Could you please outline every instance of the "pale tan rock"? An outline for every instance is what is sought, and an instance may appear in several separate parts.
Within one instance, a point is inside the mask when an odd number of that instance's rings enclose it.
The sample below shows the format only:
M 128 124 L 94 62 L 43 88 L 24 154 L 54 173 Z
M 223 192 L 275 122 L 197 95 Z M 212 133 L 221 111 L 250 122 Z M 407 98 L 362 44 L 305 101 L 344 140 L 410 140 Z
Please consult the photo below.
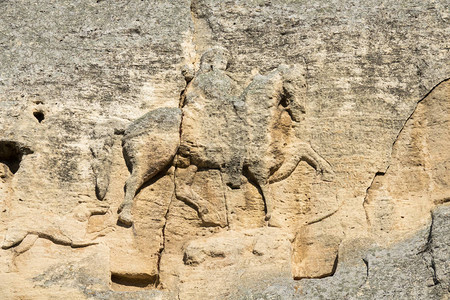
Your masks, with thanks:
M 372 234 L 382 243 L 395 241 L 407 237 L 428 223 L 431 217 L 430 212 L 433 207 L 448 201 L 450 193 L 450 154 L 448 150 L 450 146 L 450 85 L 448 80 L 439 84 L 423 99 L 419 103 L 399 134 L 393 145 L 391 161 L 385 172 L 377 174 L 368 190 L 364 205 Z
M 103 132 L 99 132 L 94 130 L 93 135 L 96 141 L 96 142 L 92 144 L 90 148 L 93 158 L 92 169 L 95 177 L 96 189 L 96 195 L 99 200 L 103 200 L 108 190 L 110 181 L 111 165 L 112 163 L 111 158 L 111 154 L 112 148 L 114 141 L 113 133 L 111 129 L 109 131 Z
M 337 231 L 335 224 L 328 222 L 321 222 L 320 224 L 305 226 L 297 230 L 295 239 L 292 245 L 292 275 L 296 280 L 307 278 L 323 278 L 334 274 L 339 260 L 338 253 L 339 246 L 342 238 Z
M 153 110 L 134 122 L 126 129 L 122 142 L 124 157 L 128 168 L 131 173 L 125 185 L 125 198 L 119 208 L 120 213 L 119 219 L 124 225 L 132 225 L 132 218 L 131 209 L 134 197 L 143 184 L 154 177 L 171 163 L 179 147 L 179 134 L 181 118 L 181 110 L 174 108 L 163 108 L 161 109 Z
M 239 281 L 251 280 L 257 277 L 261 279 L 280 276 L 291 278 L 290 263 L 290 255 L 284 255 L 290 253 L 292 236 L 277 228 L 264 227 L 256 229 L 237 231 L 227 231 L 202 239 L 193 240 L 185 246 L 183 261 L 185 266 L 180 268 L 180 281 L 190 283 L 181 287 L 180 298 L 197 299 L 214 297 L 225 298 L 232 293 Z M 221 279 L 222 284 L 216 286 L 212 291 L 209 286 L 204 284 L 204 275 L 212 278 Z

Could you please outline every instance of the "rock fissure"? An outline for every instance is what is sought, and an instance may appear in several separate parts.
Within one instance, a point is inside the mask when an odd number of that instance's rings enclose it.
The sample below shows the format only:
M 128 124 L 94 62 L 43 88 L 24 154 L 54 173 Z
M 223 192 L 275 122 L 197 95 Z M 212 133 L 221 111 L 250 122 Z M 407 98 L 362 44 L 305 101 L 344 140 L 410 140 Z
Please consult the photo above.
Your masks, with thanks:
M 414 107 L 408 117 L 403 124 L 396 137 L 395 138 L 391 148 L 391 155 L 393 149 L 405 127 L 408 122 L 412 117 L 416 111 L 419 104 L 425 99 L 439 86 L 450 79 L 450 77 L 439 82 L 435 85 L 418 101 L 416 103 Z
M 230 224 L 229 217 L 230 212 L 228 207 L 228 203 L 226 194 L 227 192 L 226 190 L 228 187 L 225 182 L 223 176 L 222 172 L 219 172 L 221 179 L 221 183 L 222 181 L 223 188 L 222 193 L 223 191 L 223 196 L 225 208 L 226 214 L 225 212 L 226 218 L 226 225 L 229 231 L 230 228 Z
M 369 216 L 368 207 L 366 207 L 370 204 L 368 199 L 369 197 L 369 193 L 374 183 L 378 177 L 383 176 L 384 176 L 389 168 L 390 165 L 388 165 L 385 172 L 378 171 L 374 176 L 369 186 L 367 187 L 363 203 L 363 207 L 365 212 L 366 222 L 369 227 L 371 226 L 371 222 Z
M 441 81 L 436 85 L 428 92 L 418 101 L 416 103 L 410 114 L 404 122 L 401 128 L 394 139 L 391 147 L 390 148 L 390 156 L 391 156 L 398 141 L 401 135 L 409 121 L 412 117 L 416 111 L 419 104 L 425 99 L 439 86 L 450 79 L 450 77 Z M 369 193 L 374 184 L 377 180 L 377 178 L 381 176 L 385 176 L 388 172 L 391 163 L 390 162 L 384 171 L 377 171 L 367 189 L 366 188 L 366 193 L 364 198 L 363 205 L 366 216 L 366 221 L 370 228 L 371 225 L 367 207 L 369 201 L 368 199 Z
M 164 223 L 161 231 L 162 237 L 162 244 L 160 249 L 158 253 L 157 266 L 157 277 L 158 277 L 155 282 L 155 286 L 158 287 L 161 283 L 160 279 L 161 269 L 161 263 L 163 254 L 166 248 L 166 229 L 168 221 L 169 211 L 170 213 L 170 208 L 173 202 L 174 198 L 176 198 L 175 189 L 176 188 L 174 187 L 173 194 L 170 201 L 169 202 L 167 209 L 164 216 Z M 174 173 L 173 179 L 174 181 L 174 186 L 175 186 L 175 171 Z
M 422 250 L 418 253 L 417 254 L 422 256 L 422 258 L 427 264 L 431 268 L 433 284 L 436 285 L 440 284 L 440 280 L 439 282 L 437 275 L 435 259 L 433 251 L 433 231 L 435 220 L 434 214 L 432 212 L 431 214 L 431 220 L 429 228 L 427 240 L 425 245 L 424 246 L 423 250 Z M 428 255 L 430 257 L 425 257 Z
M 368 259 L 363 258 L 363 260 L 362 258 L 364 265 L 365 263 L 366 269 L 366 281 L 368 280 L 369 276 L 369 263 Z
M 174 187 L 171 198 L 167 207 L 167 209 L 164 215 L 164 222 L 161 233 L 162 233 L 162 244 L 158 254 L 157 267 L 158 277 L 155 286 L 157 287 L 161 284 L 160 279 L 161 267 L 161 263 L 162 257 L 166 247 L 166 228 L 168 221 L 170 209 L 175 198 L 177 199 L 176 193 L 177 187 L 177 179 L 176 181 L 178 154 L 176 154 L 173 160 L 172 165 L 174 169 L 172 178 Z M 183 98 L 185 94 L 186 89 L 190 81 L 186 81 L 186 85 L 184 89 L 180 93 L 180 99 L 179 101 L 181 110 L 183 103 Z M 182 130 L 182 125 L 179 128 L 179 144 L 181 144 Z M 181 125 L 183 121 L 183 113 L 181 113 L 180 120 Z

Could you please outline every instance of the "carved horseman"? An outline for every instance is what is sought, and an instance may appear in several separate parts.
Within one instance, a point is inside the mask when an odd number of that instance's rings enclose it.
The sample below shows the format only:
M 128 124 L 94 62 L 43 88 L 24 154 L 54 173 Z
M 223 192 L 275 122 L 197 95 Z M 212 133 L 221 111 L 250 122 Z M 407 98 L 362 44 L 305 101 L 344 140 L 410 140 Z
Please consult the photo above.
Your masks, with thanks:
M 224 49 L 216 47 L 207 51 L 202 55 L 199 71 L 188 85 L 182 98 L 183 119 L 181 127 L 181 137 L 177 160 L 176 183 L 176 194 L 177 198 L 195 207 L 198 211 L 200 217 L 205 224 L 226 226 L 216 210 L 206 199 L 202 199 L 191 187 L 197 170 L 202 169 L 218 169 L 223 175 L 224 183 L 234 188 L 238 188 L 241 184 L 240 180 L 245 154 L 245 125 L 243 119 L 238 115 L 239 97 L 238 87 L 235 81 L 227 75 L 225 71 L 227 66 L 229 53 Z
M 132 175 L 127 181 L 125 199 L 120 208 L 119 220 L 128 225 L 132 224 L 131 208 L 134 197 L 141 186 L 170 164 L 176 155 L 176 197 L 196 208 L 204 224 L 224 226 L 216 210 L 206 199 L 202 199 L 191 187 L 196 173 L 200 169 L 216 169 L 220 170 L 226 184 L 233 188 L 239 188 L 241 184 L 239 177 L 243 174 L 259 187 L 266 206 L 266 220 L 270 220 L 273 207 L 269 185 L 289 176 L 301 160 L 305 160 L 319 172 L 332 175 L 331 167 L 306 143 L 300 140 L 300 122 L 304 113 L 304 99 L 306 87 L 301 68 L 282 65 L 265 76 L 257 75 L 239 97 L 236 83 L 225 72 L 228 60 L 228 53 L 223 48 L 213 48 L 202 55 L 200 69 L 187 86 L 180 105 L 183 112 L 182 122 L 179 109 L 160 109 L 150 112 L 132 124 L 125 133 L 123 140 L 124 155 Z M 273 222 L 268 225 L 277 225 Z

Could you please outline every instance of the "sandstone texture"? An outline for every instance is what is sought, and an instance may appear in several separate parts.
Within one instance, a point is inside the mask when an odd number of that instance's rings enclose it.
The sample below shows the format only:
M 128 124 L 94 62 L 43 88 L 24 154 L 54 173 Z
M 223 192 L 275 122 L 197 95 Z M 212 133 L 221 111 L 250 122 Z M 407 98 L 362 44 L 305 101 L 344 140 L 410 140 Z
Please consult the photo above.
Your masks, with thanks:
M 142 0 L 0 1 L 0 299 L 430 299 L 449 299 L 450 291 L 450 7 L 448 0 L 402 1 L 183 0 L 165 1 Z

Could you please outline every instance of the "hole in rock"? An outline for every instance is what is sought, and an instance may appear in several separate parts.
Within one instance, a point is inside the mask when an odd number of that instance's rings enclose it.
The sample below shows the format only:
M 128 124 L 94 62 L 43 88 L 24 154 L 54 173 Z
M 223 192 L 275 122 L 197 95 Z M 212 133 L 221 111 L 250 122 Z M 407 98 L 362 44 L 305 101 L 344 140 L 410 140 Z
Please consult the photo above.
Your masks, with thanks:
M 13 141 L 0 141 L 0 162 L 8 166 L 11 172 L 14 174 L 18 171 L 23 155 L 30 154 L 34 152 L 29 149 L 22 146 L 18 143 Z
M 281 105 L 286 108 L 287 107 L 289 106 L 289 100 L 285 97 L 283 97 L 280 102 Z
M 142 273 L 137 273 L 133 274 L 128 273 L 124 274 L 115 273 L 111 273 L 111 277 L 112 287 L 113 290 L 122 291 L 136 290 L 143 289 L 149 289 L 156 288 L 159 282 L 159 275 L 153 275 Z
M 33 113 L 34 116 L 38 121 L 40 124 L 45 118 L 44 113 L 40 111 L 36 111 L 34 112 Z
M 281 94 L 281 98 L 279 103 L 282 107 L 286 108 L 288 107 L 290 103 L 290 99 L 292 98 L 288 91 L 287 91 L 283 89 L 283 93 Z

